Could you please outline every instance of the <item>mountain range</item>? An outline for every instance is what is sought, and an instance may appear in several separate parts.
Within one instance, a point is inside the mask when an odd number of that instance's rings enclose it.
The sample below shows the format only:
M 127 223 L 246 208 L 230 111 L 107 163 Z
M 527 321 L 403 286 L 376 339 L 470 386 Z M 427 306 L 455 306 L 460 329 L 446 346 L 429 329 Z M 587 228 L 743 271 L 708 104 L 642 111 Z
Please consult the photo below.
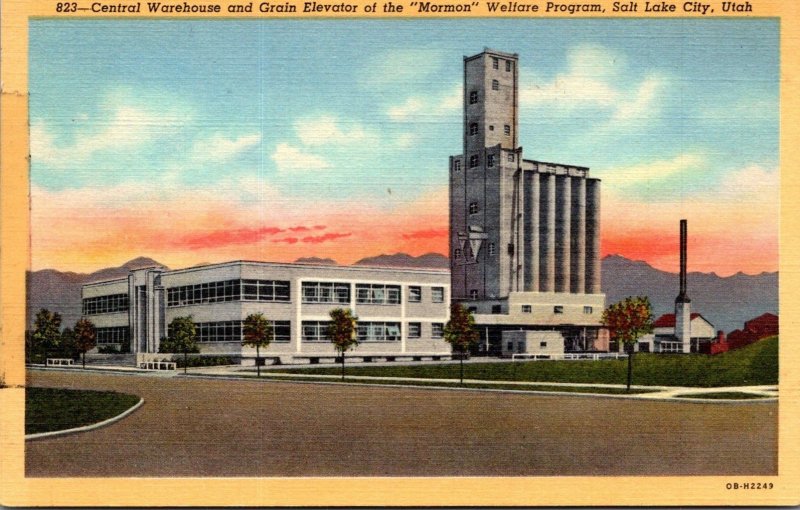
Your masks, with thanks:
M 710 273 L 690 272 L 687 277 L 688 294 L 692 301 L 692 311 L 700 313 L 718 329 L 728 332 L 742 327 L 743 322 L 766 312 L 778 313 L 778 272 L 749 275 L 739 273 L 725 277 Z M 88 274 L 65 272 L 50 269 L 28 272 L 27 325 L 31 325 L 36 312 L 42 308 L 59 312 L 63 318 L 62 327 L 72 327 L 81 315 L 81 286 L 86 283 L 124 277 L 130 270 L 154 266 L 167 267 L 150 258 L 138 257 L 118 267 L 105 268 Z M 678 292 L 678 274 L 656 269 L 642 261 L 633 261 L 619 255 L 608 255 L 602 261 L 602 288 L 608 304 L 632 295 L 645 295 L 649 297 L 656 317 L 673 312 L 675 296 Z M 450 268 L 448 259 L 440 254 L 430 253 L 415 257 L 404 253 L 396 253 L 364 258 L 353 264 L 361 266 L 402 267 L 444 269 Z M 298 259 L 297 263 L 336 265 L 335 260 L 309 257 Z

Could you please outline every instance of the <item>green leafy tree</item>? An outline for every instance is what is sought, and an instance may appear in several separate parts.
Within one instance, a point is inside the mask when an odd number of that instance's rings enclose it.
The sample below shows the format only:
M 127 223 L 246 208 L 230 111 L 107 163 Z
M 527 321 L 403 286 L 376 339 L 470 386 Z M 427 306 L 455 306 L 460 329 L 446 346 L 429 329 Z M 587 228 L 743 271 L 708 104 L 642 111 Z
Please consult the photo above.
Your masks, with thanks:
M 461 384 L 463 384 L 464 374 L 464 369 L 463 364 L 464 358 L 474 344 L 478 341 L 479 335 L 474 326 L 474 318 L 471 312 L 458 302 L 451 305 L 450 318 L 444 328 L 444 340 L 449 343 L 454 351 L 460 354 L 460 376 Z
M 257 376 L 260 377 L 260 347 L 267 348 L 274 338 L 274 332 L 271 324 L 262 313 L 255 313 L 247 316 L 244 321 L 243 326 L 243 345 L 256 348 L 256 356 Z
M 617 303 L 611 305 L 603 312 L 601 323 L 608 328 L 611 340 L 625 346 L 625 351 L 628 355 L 627 391 L 630 392 L 632 377 L 632 371 L 634 347 L 639 338 L 653 331 L 653 314 L 651 305 L 647 296 L 638 296 L 636 297 L 628 297 Z
M 86 359 L 85 358 L 87 351 L 95 347 L 97 335 L 95 326 L 89 319 L 81 319 L 76 322 L 74 329 L 75 346 L 82 355 L 82 365 L 85 370 Z
M 65 328 L 61 333 L 58 347 L 55 351 L 59 357 L 70 358 L 74 360 L 80 357 L 80 352 L 78 346 L 75 332 L 69 328 Z
M 177 317 L 172 320 L 169 326 L 169 335 L 167 339 L 168 348 L 173 352 L 179 352 L 184 354 L 184 373 L 187 373 L 188 361 L 188 353 L 193 352 L 199 352 L 196 337 L 196 328 L 191 315 L 189 316 Z
M 36 350 L 42 352 L 45 364 L 48 352 L 53 352 L 59 347 L 61 338 L 60 330 L 62 319 L 60 314 L 56 312 L 52 312 L 46 309 L 42 309 L 35 315 L 34 328 L 32 335 L 32 342 Z
M 327 336 L 341 356 L 341 376 L 343 381 L 345 376 L 345 352 L 351 348 L 358 345 L 357 334 L 357 325 L 358 317 L 354 315 L 350 309 L 338 308 L 330 311 L 331 321 L 327 329 Z

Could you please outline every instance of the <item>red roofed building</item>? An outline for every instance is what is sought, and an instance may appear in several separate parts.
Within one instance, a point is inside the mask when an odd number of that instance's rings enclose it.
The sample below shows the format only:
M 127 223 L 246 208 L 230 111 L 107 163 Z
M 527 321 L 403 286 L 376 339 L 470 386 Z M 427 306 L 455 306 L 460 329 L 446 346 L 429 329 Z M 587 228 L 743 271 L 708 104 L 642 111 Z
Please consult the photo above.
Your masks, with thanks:
M 676 316 L 673 312 L 661 316 L 653 322 L 654 329 L 652 334 L 646 336 L 639 340 L 639 351 L 662 352 L 682 352 L 682 343 L 676 334 Z M 708 352 L 709 346 L 716 337 L 715 327 L 699 313 L 690 313 L 690 337 L 691 345 L 690 352 Z

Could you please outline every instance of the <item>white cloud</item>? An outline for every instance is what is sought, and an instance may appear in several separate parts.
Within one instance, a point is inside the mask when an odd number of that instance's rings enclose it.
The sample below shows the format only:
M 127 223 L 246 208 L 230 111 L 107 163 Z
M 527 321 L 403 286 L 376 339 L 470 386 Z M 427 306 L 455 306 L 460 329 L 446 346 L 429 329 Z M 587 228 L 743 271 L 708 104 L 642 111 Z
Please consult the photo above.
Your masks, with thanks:
M 389 107 L 386 112 L 387 116 L 392 120 L 402 122 L 407 121 L 424 122 L 423 116 L 433 116 L 440 117 L 443 115 L 456 112 L 462 107 L 463 96 L 462 85 L 459 84 L 451 88 L 450 92 L 432 97 L 414 96 L 408 97 L 403 103 Z
M 245 135 L 235 139 L 227 138 L 221 134 L 217 134 L 208 139 L 201 140 L 195 143 L 192 155 L 193 159 L 200 161 L 211 161 L 220 162 L 228 160 L 243 152 L 260 144 L 261 140 L 261 136 L 258 132 L 253 134 Z
M 296 147 L 284 142 L 277 145 L 275 150 L 270 157 L 275 163 L 279 172 L 305 171 L 326 169 L 331 167 L 330 163 L 318 156 L 304 152 Z
M 412 116 L 417 115 L 426 110 L 425 102 L 421 98 L 411 97 L 406 100 L 406 102 L 400 105 L 390 107 L 387 112 L 388 116 L 393 120 L 398 121 L 403 121 L 407 120 Z
M 697 172 L 707 162 L 704 155 L 690 153 L 679 155 L 670 160 L 657 161 L 626 167 L 598 170 L 597 175 L 603 179 L 611 188 L 620 188 L 638 185 L 647 182 L 658 181 L 691 171 Z
M 657 76 L 650 76 L 643 81 L 639 86 L 635 94 L 632 95 L 622 94 L 616 110 L 611 120 L 612 123 L 619 122 L 624 122 L 651 117 L 658 112 L 659 105 L 656 99 L 659 93 L 664 89 L 666 82 L 664 78 Z
M 346 122 L 331 116 L 321 116 L 321 117 L 298 120 L 294 126 L 298 137 L 303 144 L 307 146 L 338 145 L 360 144 L 365 143 L 375 138 L 374 134 L 370 133 L 361 125 L 355 122 Z

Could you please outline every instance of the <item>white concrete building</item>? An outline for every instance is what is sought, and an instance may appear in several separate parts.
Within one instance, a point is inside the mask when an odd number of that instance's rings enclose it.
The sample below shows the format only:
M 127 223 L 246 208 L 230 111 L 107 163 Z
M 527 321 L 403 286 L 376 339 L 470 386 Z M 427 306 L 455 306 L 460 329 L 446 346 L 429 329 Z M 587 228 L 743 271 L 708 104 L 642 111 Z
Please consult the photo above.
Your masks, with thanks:
M 144 358 L 158 352 L 161 339 L 169 336 L 168 325 L 176 317 L 191 315 L 196 326 L 201 353 L 238 356 L 255 359 L 255 348 L 242 347 L 242 322 L 249 314 L 261 312 L 273 323 L 275 337 L 269 348 L 260 350 L 262 356 L 288 363 L 332 361 L 336 353 L 325 332 L 333 308 L 350 308 L 358 317 L 358 346 L 347 356 L 368 361 L 379 360 L 450 359 L 451 348 L 443 339 L 443 328 L 448 319 L 450 298 L 449 272 L 441 270 L 405 269 L 235 261 L 177 270 L 151 268 L 135 270 L 126 278 L 88 284 L 82 287 L 83 317 L 94 322 L 98 332 L 98 345 L 114 345 Z

